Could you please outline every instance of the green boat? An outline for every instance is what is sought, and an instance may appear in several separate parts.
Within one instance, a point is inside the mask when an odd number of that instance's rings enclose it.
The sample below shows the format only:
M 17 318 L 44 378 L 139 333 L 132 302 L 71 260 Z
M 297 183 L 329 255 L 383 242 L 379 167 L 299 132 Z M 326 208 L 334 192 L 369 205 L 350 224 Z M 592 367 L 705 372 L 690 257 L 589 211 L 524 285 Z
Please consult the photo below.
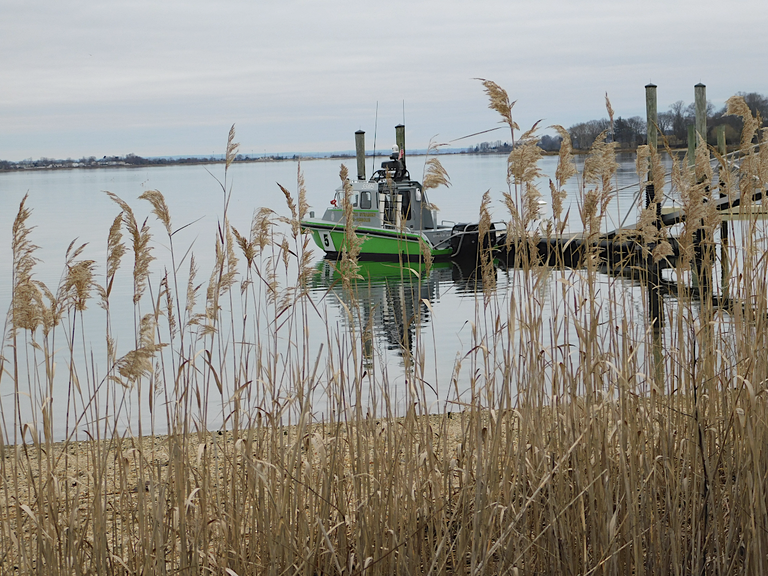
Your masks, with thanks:
M 405 127 L 399 124 L 396 128 L 396 143 L 388 160 L 367 181 L 365 174 L 365 149 L 364 132 L 356 131 L 357 179 L 348 181 L 353 214 L 354 232 L 362 241 L 359 258 L 365 260 L 419 261 L 425 258 L 424 251 L 428 250 L 434 261 L 446 260 L 468 251 L 476 256 L 477 224 L 446 225 L 438 222 L 436 207 L 430 204 L 422 184 L 411 179 L 406 167 L 405 150 Z M 320 218 L 314 218 L 314 211 L 301 224 L 302 228 L 311 233 L 318 247 L 325 251 L 328 258 L 337 259 L 346 247 L 347 223 L 343 208 L 346 193 L 343 185 L 336 189 L 330 206 Z

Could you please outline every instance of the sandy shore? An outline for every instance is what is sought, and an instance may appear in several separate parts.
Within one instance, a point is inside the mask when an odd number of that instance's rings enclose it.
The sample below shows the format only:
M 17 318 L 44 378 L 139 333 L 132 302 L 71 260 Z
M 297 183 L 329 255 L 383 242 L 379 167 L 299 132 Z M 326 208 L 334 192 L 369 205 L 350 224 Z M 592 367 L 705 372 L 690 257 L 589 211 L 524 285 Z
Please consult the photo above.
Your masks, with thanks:
M 288 451 L 298 449 L 305 455 L 327 451 L 334 445 L 343 447 L 345 472 L 350 470 L 349 454 L 350 436 L 368 437 L 407 433 L 417 435 L 411 439 L 417 446 L 430 442 L 435 455 L 456 460 L 460 456 L 469 420 L 464 412 L 446 415 L 420 416 L 407 429 L 403 418 L 364 421 L 362 425 L 354 423 L 314 424 L 303 427 L 301 433 L 297 426 L 274 429 L 267 427 L 224 432 L 192 433 L 185 438 L 179 435 L 165 435 L 137 437 L 125 436 L 108 440 L 59 442 L 49 446 L 28 444 L 4 447 L 1 461 L 4 481 L 0 490 L 0 513 L 3 519 L 7 517 L 9 507 L 16 503 L 15 493 L 23 500 L 31 502 L 39 491 L 47 491 L 60 496 L 73 491 L 79 493 L 81 501 L 88 501 L 88 495 L 97 485 L 110 496 L 147 490 L 153 482 L 168 483 L 175 456 L 183 452 L 184 472 L 198 477 L 206 466 L 219 469 L 208 473 L 226 483 L 226 474 L 233 474 L 246 454 L 265 462 L 280 462 Z M 307 461 L 314 466 L 319 466 L 323 459 L 307 457 Z M 481 423 L 481 433 L 487 423 Z

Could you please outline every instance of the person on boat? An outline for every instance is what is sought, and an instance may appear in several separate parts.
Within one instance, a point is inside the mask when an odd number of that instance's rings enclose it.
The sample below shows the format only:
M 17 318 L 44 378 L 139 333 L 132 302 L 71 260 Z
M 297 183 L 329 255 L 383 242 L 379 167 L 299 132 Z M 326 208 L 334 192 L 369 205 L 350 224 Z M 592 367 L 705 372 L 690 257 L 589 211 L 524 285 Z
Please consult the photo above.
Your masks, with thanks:
M 405 165 L 403 159 L 403 151 L 401 151 L 397 145 L 392 145 L 392 152 L 390 156 L 390 160 L 382 163 L 382 169 L 393 172 L 392 177 L 396 182 L 404 177 L 405 169 Z

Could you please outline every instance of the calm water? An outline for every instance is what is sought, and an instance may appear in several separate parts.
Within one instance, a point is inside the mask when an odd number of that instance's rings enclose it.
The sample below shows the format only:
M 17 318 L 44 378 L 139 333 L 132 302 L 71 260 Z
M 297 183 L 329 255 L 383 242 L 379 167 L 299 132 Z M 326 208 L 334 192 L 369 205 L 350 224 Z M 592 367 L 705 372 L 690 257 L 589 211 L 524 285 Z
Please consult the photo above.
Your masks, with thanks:
M 108 228 L 120 210 L 103 191 L 112 191 L 131 205 L 139 222 L 146 220 L 153 233 L 153 291 L 165 268 L 171 268 L 167 236 L 150 211 L 149 203 L 136 199 L 145 190 L 156 189 L 164 193 L 175 228 L 187 226 L 173 237 L 177 260 L 191 247 L 199 268 L 198 282 L 206 283 L 214 262 L 214 237 L 224 209 L 224 193 L 216 178 L 223 179 L 223 166 L 175 166 L 153 168 L 20 172 L 0 175 L 0 239 L 0 265 L 5 281 L 0 286 L 0 307 L 7 309 L 10 301 L 11 275 L 11 228 L 22 197 L 29 193 L 27 204 L 33 211 L 29 224 L 35 227 L 30 240 L 39 247 L 35 277 L 54 290 L 63 271 L 67 246 L 73 241 L 88 244 L 82 256 L 97 261 L 98 282 L 103 282 Z M 316 252 L 312 297 L 319 309 L 307 318 L 312 356 L 327 339 L 329 329 L 348 334 L 348 321 L 343 309 L 353 295 L 374 332 L 374 340 L 365 344 L 365 354 L 372 368 L 383 375 L 394 396 L 402 396 L 405 390 L 404 359 L 416 339 L 420 339 L 424 353 L 424 380 L 434 395 L 428 401 L 440 407 L 454 391 L 451 379 L 455 362 L 472 347 L 472 330 L 482 313 L 482 300 L 476 297 L 476 283 L 470 272 L 448 263 L 434 267 L 429 274 L 419 278 L 393 267 L 365 265 L 362 272 L 366 279 L 352 295 L 344 292 L 320 253 Z M 482 194 L 489 189 L 494 201 L 494 220 L 507 219 L 501 193 L 507 190 L 505 156 L 442 156 L 453 186 L 432 191 L 430 200 L 441 208 L 440 217 L 448 221 L 477 221 Z M 228 215 L 233 226 L 247 235 L 254 213 L 263 205 L 282 215 L 289 213 L 276 182 L 295 192 L 297 162 L 233 165 L 227 185 L 232 191 Z M 131 253 L 123 261 L 112 311 L 119 355 L 131 349 L 133 341 L 134 309 L 132 305 Z M 316 214 L 322 214 L 339 182 L 339 160 L 314 160 L 302 162 L 309 202 Z M 105 358 L 103 335 L 105 315 L 93 299 L 86 316 L 85 350 L 91 350 L 100 376 L 107 370 L 99 360 Z M 614 228 L 635 203 L 636 185 L 621 191 L 612 205 L 607 227 Z M 633 156 L 622 157 L 616 183 L 621 187 L 637 182 Z M 517 272 L 497 270 L 497 295 L 503 308 Z M 577 193 L 578 183 L 575 178 L 570 184 L 566 208 L 571 207 L 570 230 L 579 231 Z M 644 299 L 638 286 L 626 281 L 627 305 L 641 315 Z M 540 164 L 545 175 L 540 186 L 545 200 L 549 197 L 547 179 L 554 174 L 557 157 L 544 157 Z M 12 399 L 9 378 L 0 381 L 0 394 L 6 414 Z M 408 164 L 413 177 L 420 180 L 424 158 L 413 157 Z M 462 372 L 456 381 L 460 387 L 467 387 L 472 375 Z M 65 394 L 66 377 L 59 377 L 57 394 Z M 186 286 L 187 258 L 180 267 L 180 276 Z M 544 301 L 553 288 L 548 281 L 541 289 Z M 135 407 L 126 418 L 135 426 L 138 412 Z M 63 418 L 58 419 L 57 434 L 62 434 Z M 285 351 L 290 344 L 281 341 L 276 347 Z M 354 159 L 345 161 L 352 170 Z M 67 372 L 60 364 L 58 375 Z M 550 204 L 542 208 L 546 217 Z

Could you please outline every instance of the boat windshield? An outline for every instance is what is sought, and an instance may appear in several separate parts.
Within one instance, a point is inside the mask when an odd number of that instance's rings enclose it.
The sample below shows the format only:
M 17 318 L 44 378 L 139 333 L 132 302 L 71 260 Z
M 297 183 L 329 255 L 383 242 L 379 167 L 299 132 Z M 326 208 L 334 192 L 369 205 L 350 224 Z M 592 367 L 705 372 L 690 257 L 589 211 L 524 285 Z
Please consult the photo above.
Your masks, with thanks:
M 344 196 L 345 196 L 343 191 L 337 191 L 335 195 L 336 204 L 339 208 L 343 207 Z M 353 192 L 350 196 L 350 200 L 354 208 L 358 207 L 358 192 Z

